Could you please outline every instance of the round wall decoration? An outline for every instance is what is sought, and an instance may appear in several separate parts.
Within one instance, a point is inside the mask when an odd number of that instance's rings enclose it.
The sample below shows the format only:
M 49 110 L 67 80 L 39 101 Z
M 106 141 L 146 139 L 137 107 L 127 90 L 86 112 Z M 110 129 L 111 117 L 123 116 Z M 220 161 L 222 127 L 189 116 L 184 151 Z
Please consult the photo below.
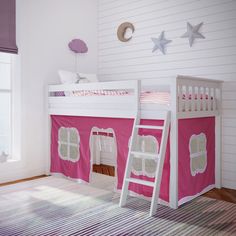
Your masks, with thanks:
M 135 29 L 132 23 L 126 22 L 122 23 L 118 28 L 117 31 L 117 35 L 118 39 L 122 42 L 128 42 L 132 37 L 133 32 L 134 34 Z M 131 31 L 131 35 L 127 37 L 128 31 Z

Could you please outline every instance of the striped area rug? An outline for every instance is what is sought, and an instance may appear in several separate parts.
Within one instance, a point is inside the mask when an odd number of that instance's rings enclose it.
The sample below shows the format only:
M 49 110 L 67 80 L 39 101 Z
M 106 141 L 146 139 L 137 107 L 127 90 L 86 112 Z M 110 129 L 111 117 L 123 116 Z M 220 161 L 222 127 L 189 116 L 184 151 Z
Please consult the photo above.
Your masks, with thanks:
M 78 184 L 63 178 L 48 177 L 42 179 L 21 183 L 0 188 L 0 236 L 15 236 L 19 235 L 28 236 L 40 236 L 89 235 L 103 236 L 108 235 L 120 236 L 143 235 L 205 235 L 236 235 L 236 205 L 229 203 L 208 198 L 200 197 L 176 210 L 171 209 L 163 206 L 159 207 L 155 217 L 148 217 L 150 203 L 144 200 L 135 198 L 129 198 L 126 208 L 118 208 L 119 195 L 114 193 L 107 188 L 105 184 L 103 189 L 92 186 Z

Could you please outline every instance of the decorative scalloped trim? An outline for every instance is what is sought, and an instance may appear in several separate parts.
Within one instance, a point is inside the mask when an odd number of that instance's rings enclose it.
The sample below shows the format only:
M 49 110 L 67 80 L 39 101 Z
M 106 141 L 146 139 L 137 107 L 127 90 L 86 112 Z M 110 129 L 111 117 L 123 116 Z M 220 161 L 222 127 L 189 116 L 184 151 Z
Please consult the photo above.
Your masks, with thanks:
M 69 161 L 70 161 L 74 163 L 78 161 L 79 161 L 80 157 L 80 137 L 79 132 L 76 128 L 72 127 L 69 127 L 71 128 L 61 126 L 58 131 L 58 151 L 59 156 L 62 160 Z M 59 133 L 61 129 L 65 129 L 69 135 L 70 133 L 70 131 L 75 131 L 77 135 L 78 139 L 77 149 L 78 153 L 77 157 L 76 159 L 72 159 L 68 156 L 69 154 L 69 150 L 67 150 L 67 157 L 64 157 L 61 153 L 60 148 L 61 144 L 67 144 L 67 148 L 70 144 L 73 146 L 77 146 L 76 145 L 75 143 L 70 143 L 69 139 L 70 136 L 67 136 L 67 142 L 63 143 L 59 139 L 60 139 L 59 137 Z
M 199 135 L 193 134 L 190 138 L 189 143 L 190 161 L 190 168 L 191 174 L 192 176 L 196 176 L 197 174 L 204 173 L 207 167 L 207 138 L 205 134 L 203 133 L 197 134 Z M 191 143 L 194 139 L 196 140 L 199 145 L 199 143 L 200 139 L 204 139 L 204 145 L 205 143 L 204 150 L 205 151 L 199 151 L 198 149 L 198 152 L 192 153 L 191 147 Z M 205 164 L 203 168 L 195 168 L 194 170 L 192 169 L 193 161 L 197 159 L 198 158 L 202 157 L 203 155 L 205 159 Z
M 191 196 L 187 196 L 182 198 L 178 201 L 178 206 L 179 206 L 194 199 L 195 198 L 209 191 L 214 188 L 215 188 L 215 184 L 211 184 L 213 185 L 210 185 L 205 188 L 200 192 L 196 194 Z

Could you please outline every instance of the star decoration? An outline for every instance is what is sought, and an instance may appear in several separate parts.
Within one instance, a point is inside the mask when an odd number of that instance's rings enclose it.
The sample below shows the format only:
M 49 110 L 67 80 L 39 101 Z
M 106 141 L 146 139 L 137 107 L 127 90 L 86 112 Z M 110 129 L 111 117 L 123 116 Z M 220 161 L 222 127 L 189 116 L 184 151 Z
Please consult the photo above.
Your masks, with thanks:
M 172 40 L 167 40 L 164 35 L 164 31 L 162 31 L 162 32 L 158 38 L 151 38 L 151 40 L 152 40 L 154 44 L 154 48 L 153 48 L 152 52 L 154 52 L 159 49 L 164 55 L 165 53 L 165 48 L 168 43 L 172 42 Z
M 193 44 L 195 39 L 198 38 L 200 38 L 205 39 L 205 38 L 200 32 L 199 34 L 199 30 L 203 24 L 203 22 L 202 22 L 199 24 L 195 26 L 191 25 L 188 21 L 187 24 L 187 32 L 180 37 L 183 38 L 188 38 L 189 40 L 189 44 L 191 48 Z

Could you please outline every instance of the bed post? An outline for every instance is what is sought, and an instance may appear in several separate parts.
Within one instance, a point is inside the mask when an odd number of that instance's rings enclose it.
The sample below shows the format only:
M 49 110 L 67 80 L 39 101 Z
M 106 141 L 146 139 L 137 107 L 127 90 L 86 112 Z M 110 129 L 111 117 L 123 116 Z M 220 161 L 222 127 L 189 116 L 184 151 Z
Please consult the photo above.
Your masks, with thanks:
M 215 184 L 216 188 L 221 188 L 222 186 L 222 172 L 221 167 L 222 163 L 221 159 L 222 155 L 222 137 L 221 139 L 222 131 L 221 133 L 222 126 L 222 122 L 221 115 L 222 111 L 221 104 L 222 94 L 221 96 L 222 90 L 222 84 L 220 83 L 218 90 L 217 88 L 217 95 L 216 93 L 218 105 L 217 109 L 219 113 L 218 116 L 215 116 Z
M 177 111 L 178 105 L 178 78 L 179 77 L 175 78 L 170 87 L 171 91 L 171 121 L 170 142 L 170 184 L 169 195 L 170 207 L 175 209 L 178 208 L 178 119 L 177 115 L 178 109 Z
M 46 139 L 47 144 L 46 151 L 46 164 L 45 173 L 46 175 L 50 175 L 50 162 L 51 158 L 50 153 L 51 137 L 51 121 L 49 113 L 48 101 L 49 93 L 48 86 L 46 86 L 46 110 L 45 108 L 47 116 L 46 123 L 46 130 L 47 128 L 46 135 L 47 136 Z

